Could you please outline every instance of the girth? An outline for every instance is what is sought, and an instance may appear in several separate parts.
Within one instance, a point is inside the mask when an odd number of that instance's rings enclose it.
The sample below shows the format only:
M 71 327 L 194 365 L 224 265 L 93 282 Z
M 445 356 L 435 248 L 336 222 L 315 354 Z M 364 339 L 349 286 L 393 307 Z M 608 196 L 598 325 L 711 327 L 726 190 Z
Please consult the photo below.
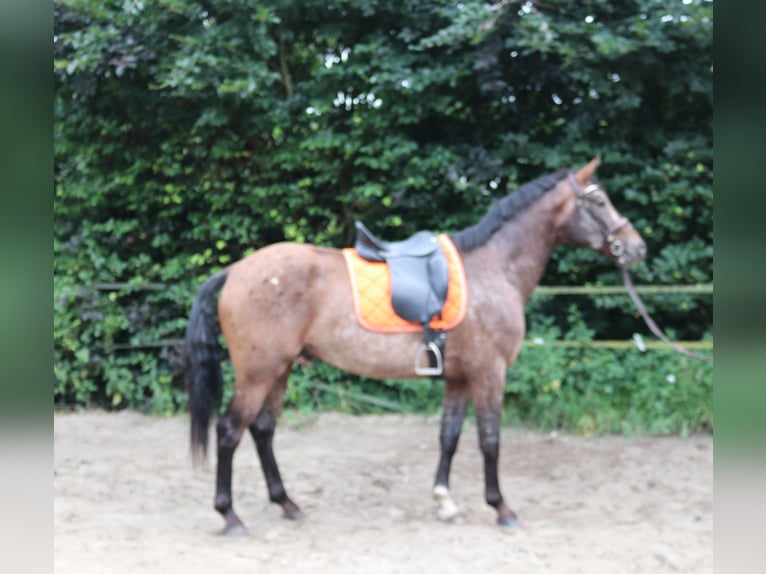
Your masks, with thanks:
M 415 371 L 418 375 L 435 377 L 443 374 L 443 359 L 446 334 L 443 330 L 431 329 L 430 323 L 434 317 L 441 318 L 441 312 L 447 297 L 449 279 L 447 259 L 435 233 L 428 231 L 421 231 L 402 241 L 395 242 L 379 240 L 361 222 L 356 221 L 357 238 L 354 246 L 359 256 L 370 261 L 385 262 L 389 270 L 391 282 L 391 301 L 394 311 L 405 320 L 418 323 L 423 326 L 424 340 L 416 355 Z M 422 364 L 427 356 L 428 367 Z

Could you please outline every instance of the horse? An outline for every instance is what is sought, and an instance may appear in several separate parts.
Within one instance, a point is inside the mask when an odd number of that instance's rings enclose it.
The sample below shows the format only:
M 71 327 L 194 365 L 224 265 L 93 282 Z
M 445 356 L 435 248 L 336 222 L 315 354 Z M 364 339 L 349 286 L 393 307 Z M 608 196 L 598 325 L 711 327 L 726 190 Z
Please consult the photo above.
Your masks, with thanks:
M 185 337 L 187 389 L 191 423 L 191 448 L 194 462 L 205 460 L 212 414 L 220 410 L 223 382 L 220 365 L 223 356 L 218 337 L 224 335 L 235 376 L 233 394 L 227 408 L 216 418 L 217 462 L 214 508 L 225 519 L 224 534 L 239 534 L 248 532 L 232 506 L 232 456 L 246 430 L 253 436 L 271 502 L 281 506 L 285 518 L 301 518 L 301 509 L 286 493 L 273 450 L 273 438 L 293 362 L 317 359 L 359 376 L 383 379 L 414 379 L 410 356 L 421 340 L 418 333 L 381 334 L 361 328 L 354 316 L 349 279 L 341 250 L 308 244 L 283 242 L 268 245 L 211 276 L 201 285 L 193 303 Z M 506 371 L 518 358 L 526 331 L 524 307 L 541 277 L 555 247 L 560 244 L 580 245 L 613 258 L 618 266 L 626 269 L 646 256 L 646 244 L 627 218 L 617 211 L 594 174 L 601 160 L 598 156 L 578 170 L 564 168 L 525 184 L 494 204 L 478 223 L 448 235 L 462 257 L 468 292 L 467 309 L 463 321 L 449 333 L 443 363 L 444 386 L 440 433 L 440 453 L 433 490 L 438 516 L 447 521 L 459 513 L 449 491 L 449 474 L 469 401 L 473 402 L 484 468 L 485 502 L 496 510 L 498 525 L 519 527 L 517 515 L 507 505 L 498 484 L 498 462 L 501 414 Z M 217 309 L 213 303 L 220 288 Z

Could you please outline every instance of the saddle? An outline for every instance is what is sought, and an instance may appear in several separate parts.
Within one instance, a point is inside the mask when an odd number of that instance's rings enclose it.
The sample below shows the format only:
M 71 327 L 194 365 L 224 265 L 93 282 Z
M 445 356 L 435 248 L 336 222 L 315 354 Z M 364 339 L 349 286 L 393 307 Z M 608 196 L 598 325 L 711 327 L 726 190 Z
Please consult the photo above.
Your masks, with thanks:
M 429 325 L 434 317 L 441 318 L 441 312 L 447 297 L 449 279 L 447 259 L 435 234 L 430 231 L 421 231 L 402 241 L 394 242 L 382 240 L 376 237 L 361 222 L 356 221 L 357 238 L 354 246 L 359 256 L 370 261 L 385 262 L 389 269 L 391 281 L 391 301 L 394 311 L 405 320 L 422 324 L 425 339 L 416 356 L 415 365 L 416 374 L 426 376 L 440 376 L 443 372 L 443 352 L 446 334 L 443 330 L 434 330 Z M 423 365 L 423 358 L 428 358 L 428 367 Z

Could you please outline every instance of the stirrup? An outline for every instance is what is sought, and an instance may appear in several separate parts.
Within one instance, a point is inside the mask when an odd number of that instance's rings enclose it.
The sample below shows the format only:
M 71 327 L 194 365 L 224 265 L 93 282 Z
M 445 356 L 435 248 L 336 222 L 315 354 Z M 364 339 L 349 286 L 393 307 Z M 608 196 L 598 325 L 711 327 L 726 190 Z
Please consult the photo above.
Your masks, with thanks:
M 443 363 L 442 354 L 437 345 L 433 342 L 424 343 L 424 341 L 418 349 L 415 360 L 415 373 L 420 376 L 438 376 L 443 374 Z M 436 364 L 433 368 L 430 365 L 430 357 L 429 353 L 432 353 L 435 358 Z M 422 357 L 426 357 L 428 366 L 421 366 L 421 361 Z

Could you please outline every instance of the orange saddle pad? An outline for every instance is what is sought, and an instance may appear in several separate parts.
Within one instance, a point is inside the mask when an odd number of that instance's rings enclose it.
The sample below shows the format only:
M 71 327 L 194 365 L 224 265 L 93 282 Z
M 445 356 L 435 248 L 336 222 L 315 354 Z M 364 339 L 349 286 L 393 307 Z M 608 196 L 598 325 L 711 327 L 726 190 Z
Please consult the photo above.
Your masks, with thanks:
M 423 332 L 420 324 L 407 321 L 396 314 L 391 303 L 391 291 L 390 276 L 387 264 L 383 262 L 370 262 L 360 257 L 354 248 L 347 248 L 342 250 L 346 262 L 352 289 L 354 311 L 357 319 L 361 326 L 371 331 L 384 333 Z M 461 256 L 447 234 L 441 234 L 437 237 L 447 257 L 449 282 L 448 292 L 441 319 L 433 319 L 430 324 L 432 329 L 448 330 L 457 326 L 464 318 L 467 306 L 467 286 Z

